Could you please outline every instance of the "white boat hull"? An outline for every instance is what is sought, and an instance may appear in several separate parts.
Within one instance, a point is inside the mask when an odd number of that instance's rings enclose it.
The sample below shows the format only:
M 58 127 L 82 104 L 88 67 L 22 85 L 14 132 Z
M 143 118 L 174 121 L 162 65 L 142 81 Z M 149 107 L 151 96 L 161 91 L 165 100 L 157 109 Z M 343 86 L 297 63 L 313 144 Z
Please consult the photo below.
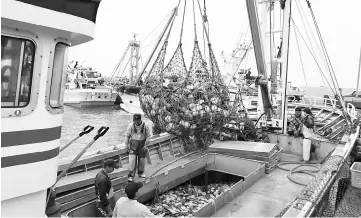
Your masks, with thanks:
M 142 111 L 140 104 L 139 97 L 138 95 L 137 95 L 122 93 L 120 95 L 122 99 L 123 103 L 122 105 L 121 103 L 122 108 L 128 112 L 133 114 L 138 113 L 144 115 L 143 109 Z
M 64 105 L 72 106 L 77 107 L 84 107 L 105 106 L 114 106 L 115 101 L 118 95 L 116 92 L 112 92 L 112 90 L 108 89 L 78 89 L 74 90 L 67 90 L 65 91 L 64 100 Z

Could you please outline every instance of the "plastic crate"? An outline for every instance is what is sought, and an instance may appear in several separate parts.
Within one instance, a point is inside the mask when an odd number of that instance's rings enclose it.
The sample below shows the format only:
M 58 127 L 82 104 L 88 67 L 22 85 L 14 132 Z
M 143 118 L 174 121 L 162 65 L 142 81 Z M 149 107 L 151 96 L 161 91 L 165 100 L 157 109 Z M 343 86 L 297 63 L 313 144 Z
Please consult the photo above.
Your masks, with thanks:
M 350 169 L 351 171 L 351 185 L 356 188 L 360 188 L 361 190 L 361 162 L 354 162 Z

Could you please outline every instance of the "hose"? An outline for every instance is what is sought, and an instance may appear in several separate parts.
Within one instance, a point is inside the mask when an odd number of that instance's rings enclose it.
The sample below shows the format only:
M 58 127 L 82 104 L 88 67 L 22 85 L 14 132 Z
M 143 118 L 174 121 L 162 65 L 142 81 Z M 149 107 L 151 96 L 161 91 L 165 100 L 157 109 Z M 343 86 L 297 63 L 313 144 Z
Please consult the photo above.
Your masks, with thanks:
M 334 149 L 328 153 L 322 160 L 309 163 L 310 164 L 305 164 L 304 162 L 298 161 L 289 161 L 281 162 L 277 164 L 277 167 L 282 170 L 289 171 L 289 173 L 287 176 L 288 179 L 296 184 L 304 186 L 306 186 L 309 184 L 302 183 L 292 178 L 292 175 L 298 173 L 306 174 L 312 176 L 312 177 L 316 176 L 312 173 L 316 173 L 320 171 L 321 167 L 321 166 L 328 158 L 333 152 L 336 149 Z M 291 164 L 300 164 L 290 169 L 284 168 L 280 166 L 284 165 L 288 165 Z M 297 170 L 297 169 L 302 167 L 309 167 L 316 168 L 316 170 L 309 170 L 311 169 L 305 170 Z
M 265 115 L 266 115 L 266 113 L 262 113 L 264 114 L 261 114 L 257 121 L 256 121 L 255 125 L 256 127 L 258 123 L 261 118 Z

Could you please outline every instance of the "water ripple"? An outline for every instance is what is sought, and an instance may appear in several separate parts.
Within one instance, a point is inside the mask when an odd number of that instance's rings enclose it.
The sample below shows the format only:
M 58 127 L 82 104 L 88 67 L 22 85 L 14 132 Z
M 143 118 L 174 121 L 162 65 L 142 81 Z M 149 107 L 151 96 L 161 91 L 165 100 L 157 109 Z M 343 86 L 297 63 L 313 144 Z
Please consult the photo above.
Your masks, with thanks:
M 96 135 L 96 131 L 102 126 L 106 126 L 110 127 L 109 131 L 102 137 L 97 140 L 87 151 L 95 151 L 104 148 L 124 143 L 127 125 L 132 122 L 132 114 L 129 114 L 123 111 L 116 110 L 112 108 L 77 108 L 64 106 L 64 116 L 61 139 L 61 145 L 63 146 L 78 135 L 86 125 L 90 125 L 96 127 L 93 131 L 87 135 L 83 136 L 63 151 L 60 153 L 60 157 L 76 156 L 92 139 Z M 151 126 L 152 122 L 144 117 L 143 120 Z

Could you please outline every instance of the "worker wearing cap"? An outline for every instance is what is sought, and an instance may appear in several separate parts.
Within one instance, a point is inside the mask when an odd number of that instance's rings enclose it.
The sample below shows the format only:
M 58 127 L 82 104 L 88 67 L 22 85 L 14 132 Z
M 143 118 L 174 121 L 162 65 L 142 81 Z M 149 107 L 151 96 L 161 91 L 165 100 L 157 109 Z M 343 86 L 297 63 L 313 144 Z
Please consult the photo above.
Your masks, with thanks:
M 95 178 L 95 193 L 97 197 L 96 204 L 97 211 L 97 215 L 100 217 L 108 217 L 112 216 L 112 211 L 115 205 L 114 191 L 113 190 L 112 186 L 111 181 L 108 175 L 113 172 L 115 168 L 117 168 L 115 161 L 111 159 L 108 159 L 104 161 L 103 166 L 103 170 L 99 171 Z
M 301 133 L 302 129 L 302 124 L 303 126 L 302 119 L 302 111 L 300 107 L 296 107 L 295 110 L 295 115 L 293 119 L 291 121 L 288 127 L 288 133 L 289 135 L 293 135 L 294 137 L 298 137 L 302 135 Z
M 133 174 L 135 174 L 136 160 L 138 157 L 138 175 L 142 178 L 146 177 L 144 173 L 145 167 L 145 156 L 147 151 L 147 147 L 151 136 L 151 132 L 148 125 L 142 121 L 140 114 L 134 114 L 133 118 L 133 122 L 128 126 L 126 138 L 126 145 L 129 152 L 129 169 L 128 180 L 129 182 L 133 181 Z
M 304 111 L 303 122 L 302 130 L 303 136 L 303 159 L 305 162 L 309 162 L 310 161 L 311 143 L 311 139 L 313 138 L 314 126 L 314 117 L 312 113 L 310 108 L 306 108 L 302 111 Z
M 125 192 L 127 196 L 128 197 L 122 197 L 118 200 L 114 209 L 113 217 L 153 217 L 155 216 L 146 206 L 142 204 L 137 201 L 139 189 L 143 187 L 143 184 L 140 182 L 130 182 L 125 188 Z

